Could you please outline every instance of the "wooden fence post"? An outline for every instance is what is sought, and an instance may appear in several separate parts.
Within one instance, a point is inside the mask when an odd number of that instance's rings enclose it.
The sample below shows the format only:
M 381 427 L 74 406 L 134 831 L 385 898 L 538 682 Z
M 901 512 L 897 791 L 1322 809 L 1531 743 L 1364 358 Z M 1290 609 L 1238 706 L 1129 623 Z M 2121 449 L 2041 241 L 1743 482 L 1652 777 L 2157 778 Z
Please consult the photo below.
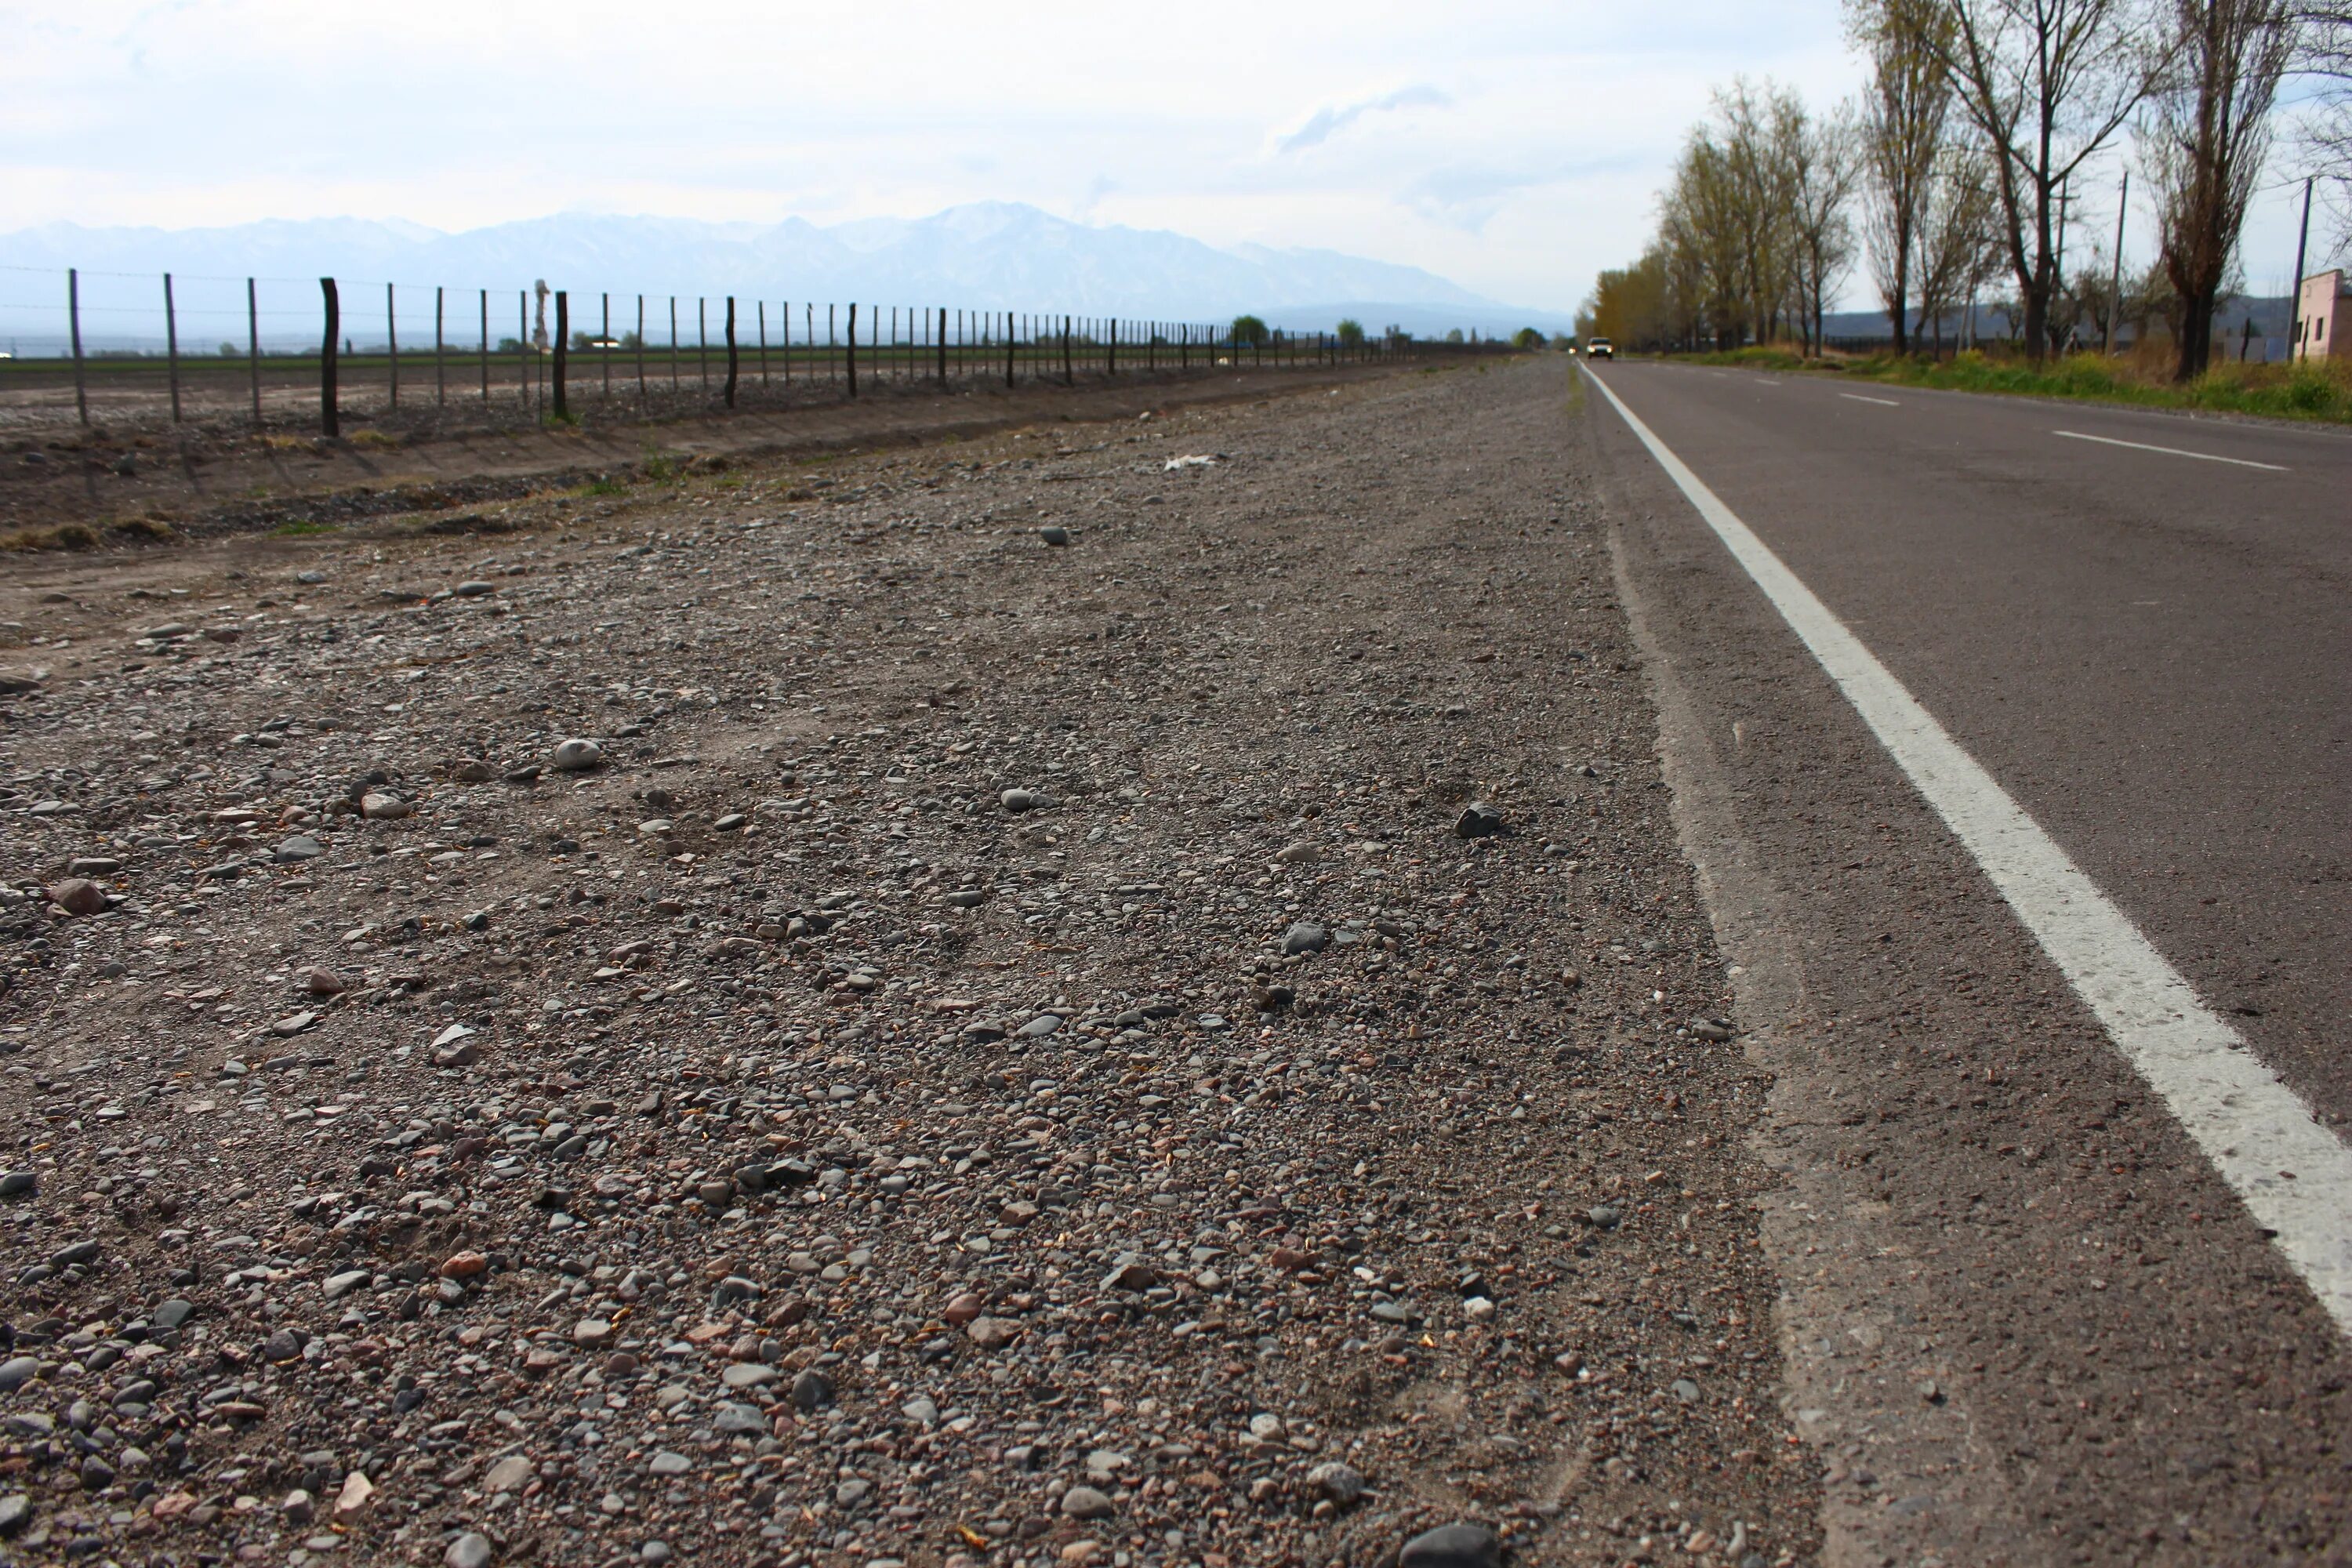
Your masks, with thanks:
M 386 286 L 387 314 L 389 401 L 391 408 L 397 410 L 399 385 L 394 284 L 388 282 Z
M 858 305 L 853 302 L 848 305 L 847 322 L 847 350 L 845 358 L 847 395 L 853 399 L 857 395 L 856 354 Z
M 610 330 L 609 291 L 601 293 L 601 317 L 599 354 L 602 365 L 602 398 L 608 403 L 611 396 L 611 354 L 614 344 Z
M 948 319 L 946 307 L 937 308 L 937 362 L 936 379 L 940 387 L 946 386 L 948 374 L 947 346 Z
M 636 296 L 635 367 L 642 410 L 648 398 L 648 391 L 645 358 L 645 298 L 641 293 Z
M 559 420 L 568 419 L 567 375 L 569 331 L 568 318 L 568 290 L 557 290 L 554 295 L 556 309 L 556 329 L 553 347 L 552 401 L 554 416 Z
M 771 384 L 768 369 L 764 297 L 757 302 L 758 324 L 758 359 L 763 389 Z
M 79 422 L 86 427 L 89 425 L 82 342 L 79 329 L 78 268 L 68 268 L 68 299 L 69 330 L 74 373 L 75 394 Z
M 1062 318 L 1061 335 L 1062 357 L 1065 386 L 1075 385 L 1072 354 L 1071 328 L 1071 318 L 1066 314 Z
M 339 437 L 339 411 L 337 400 L 337 353 L 340 338 L 340 312 L 337 285 L 333 278 L 322 278 L 320 281 L 324 306 L 324 328 L 321 363 L 321 433 L 330 439 Z
M 173 419 L 175 424 L 181 422 L 183 417 L 176 341 L 176 320 L 172 275 L 168 271 L 163 275 L 167 331 L 167 373 Z
M 735 298 L 730 296 L 726 298 L 725 337 L 727 354 L 727 370 L 724 389 L 724 405 L 730 409 L 735 408 L 739 365 Z
M 518 340 L 519 369 L 519 394 L 527 409 L 532 401 L 536 368 L 532 363 L 528 290 L 519 290 Z
M 677 353 L 678 348 L 676 296 L 669 299 L 670 332 L 669 354 L 673 395 L 679 392 L 679 377 Z
M 482 400 L 486 405 L 490 402 L 490 346 L 488 340 L 488 310 L 487 289 L 479 290 L 479 337 L 478 351 Z
M 437 285 L 435 291 L 435 363 L 436 387 L 436 405 L 446 405 L 445 319 L 445 288 Z
M 257 326 L 257 296 L 255 279 L 248 277 L 247 281 L 250 387 L 254 426 L 257 431 L 263 426 L 260 378 L 260 358 Z
M 698 368 L 706 403 L 709 394 L 709 368 L 708 361 L 708 346 L 707 299 L 698 296 Z

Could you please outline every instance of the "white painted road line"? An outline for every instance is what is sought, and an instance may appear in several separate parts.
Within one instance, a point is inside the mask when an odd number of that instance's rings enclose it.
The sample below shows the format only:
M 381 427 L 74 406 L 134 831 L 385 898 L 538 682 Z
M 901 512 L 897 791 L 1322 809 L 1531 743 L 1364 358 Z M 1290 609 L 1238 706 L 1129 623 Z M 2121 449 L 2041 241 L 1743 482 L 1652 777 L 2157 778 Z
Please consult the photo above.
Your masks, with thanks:
M 2207 453 L 2198 452 L 2063 430 L 2053 430 L 2053 434 L 2058 437 L 2145 451 L 2273 471 L 2291 471 L 2283 466 Z
M 1850 400 L 1893 407 L 1901 405 L 1897 401 L 1848 393 L 1839 393 L 1840 397 Z
M 1822 666 L 1906 775 L 1965 847 L 2144 1080 L 2158 1094 L 2345 1333 L 2352 1336 L 2352 1150 L 2315 1119 L 2310 1108 L 2252 1055 L 2132 922 L 1797 576 L 1597 376 L 1585 372 Z

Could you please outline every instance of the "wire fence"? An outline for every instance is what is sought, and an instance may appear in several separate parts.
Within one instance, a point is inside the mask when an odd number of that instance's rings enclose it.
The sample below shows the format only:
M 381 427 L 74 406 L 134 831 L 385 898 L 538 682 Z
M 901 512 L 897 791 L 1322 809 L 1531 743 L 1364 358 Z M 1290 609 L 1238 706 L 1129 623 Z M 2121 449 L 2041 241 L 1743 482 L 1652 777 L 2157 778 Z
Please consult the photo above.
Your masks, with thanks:
M 0 367 L 0 430 L 70 417 L 81 425 L 243 421 L 257 428 L 310 427 L 336 437 L 350 418 L 412 426 L 628 416 L 851 398 L 879 389 L 1081 383 L 1126 376 L 1343 365 L 1498 351 L 1501 343 L 1420 342 L 1400 331 L 1269 330 L 1249 319 L 1224 324 L 1042 311 L 571 290 L 540 284 L 515 291 L 347 281 L 0 268 L 0 321 L 11 325 Z

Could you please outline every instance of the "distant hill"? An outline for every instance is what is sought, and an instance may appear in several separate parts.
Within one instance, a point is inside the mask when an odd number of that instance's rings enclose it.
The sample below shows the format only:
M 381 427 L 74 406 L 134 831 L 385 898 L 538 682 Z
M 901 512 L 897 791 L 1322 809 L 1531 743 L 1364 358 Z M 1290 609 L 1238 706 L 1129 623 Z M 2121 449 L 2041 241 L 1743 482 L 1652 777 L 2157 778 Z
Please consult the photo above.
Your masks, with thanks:
M 346 331 L 363 342 L 383 341 L 383 284 L 394 281 L 403 345 L 431 342 L 433 286 L 447 289 L 445 329 L 453 342 L 472 342 L 478 330 L 478 289 L 489 290 L 493 336 L 516 332 L 516 293 L 541 279 L 572 292 L 575 325 L 599 325 L 600 295 L 613 295 L 615 330 L 634 323 L 636 294 L 647 295 L 649 337 L 665 336 L 669 296 L 682 297 L 682 337 L 694 338 L 693 300 L 713 300 L 737 294 L 748 338 L 757 300 L 774 315 L 793 300 L 796 337 L 804 324 L 802 301 L 827 302 L 989 311 L 1007 310 L 1220 322 L 1245 310 L 1297 331 L 1328 330 L 1350 314 L 1373 330 L 1394 322 L 1420 334 L 1459 328 L 1494 336 L 1528 325 L 1567 331 L 1567 317 L 1509 310 L 1425 270 L 1318 249 L 1219 248 L 1176 233 L 1073 224 L 1025 205 L 981 202 L 916 219 L 866 219 L 824 227 L 795 217 L 772 225 L 564 214 L 449 234 L 406 223 L 348 218 L 266 222 L 203 229 L 93 228 L 61 222 L 0 236 L 0 332 L 35 353 L 64 336 L 63 268 L 83 268 L 84 341 L 91 348 L 161 345 L 161 272 L 174 272 L 183 347 L 244 340 L 245 277 L 260 277 L 266 342 L 315 341 L 319 277 L 334 275 L 343 294 Z

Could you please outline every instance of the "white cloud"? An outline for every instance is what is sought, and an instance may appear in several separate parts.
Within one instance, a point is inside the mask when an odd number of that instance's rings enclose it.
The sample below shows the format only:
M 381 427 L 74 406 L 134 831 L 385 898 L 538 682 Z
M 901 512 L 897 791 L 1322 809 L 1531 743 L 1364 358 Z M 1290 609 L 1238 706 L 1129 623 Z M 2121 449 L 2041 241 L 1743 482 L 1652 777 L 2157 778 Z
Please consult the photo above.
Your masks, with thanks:
M 1453 100 L 1436 87 L 1424 83 L 1340 106 L 1328 106 L 1317 110 L 1300 127 L 1277 138 L 1274 151 L 1279 155 L 1317 147 L 1365 115 L 1417 107 L 1448 105 Z

